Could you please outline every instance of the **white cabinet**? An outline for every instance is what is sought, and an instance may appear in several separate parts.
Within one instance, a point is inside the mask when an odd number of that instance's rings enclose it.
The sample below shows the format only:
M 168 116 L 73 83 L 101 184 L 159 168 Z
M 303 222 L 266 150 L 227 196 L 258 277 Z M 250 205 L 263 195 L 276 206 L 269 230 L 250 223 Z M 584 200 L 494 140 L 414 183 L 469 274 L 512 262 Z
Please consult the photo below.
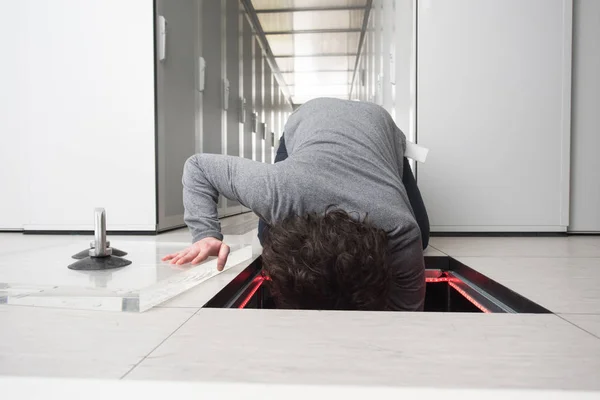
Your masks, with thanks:
M 569 182 L 572 0 L 424 0 L 418 2 L 417 55 L 417 141 L 431 150 L 427 163 L 418 167 L 418 180 L 429 214 L 433 231 L 565 231 L 569 223 Z
M 107 208 L 110 229 L 143 231 L 156 229 L 154 66 L 154 29 L 153 4 L 151 0 L 99 1 L 55 0 L 51 1 L 22 0 L 3 3 L 3 10 L 11 27 L 12 21 L 17 21 L 2 37 L 17 44 L 19 48 L 1 60 L 0 75 L 11 82 L 9 87 L 2 85 L 2 98 L 17 100 L 9 114 L 2 115 L 2 152 L 11 150 L 16 157 L 12 159 L 0 158 L 0 167 L 11 179 L 12 185 L 2 187 L 2 206 L 0 210 L 0 230 L 9 227 L 31 230 L 84 230 L 93 227 L 93 208 L 99 206 Z
M 600 72 L 600 1 L 594 0 L 574 0 L 573 56 L 573 68 L 572 135 L 571 180 L 571 215 L 569 231 L 576 232 L 600 232 Z
M 238 97 L 247 97 L 251 111 L 253 99 L 262 99 L 262 68 L 256 85 L 252 85 L 252 67 L 262 67 L 262 54 L 258 44 L 246 67 L 240 64 L 240 51 L 255 39 L 237 0 L 206 1 L 196 0 L 126 0 L 85 1 L 75 0 L 21 0 L 2 3 L 4 14 L 11 16 L 0 27 L 0 44 L 6 56 L 0 65 L 1 88 L 0 105 L 0 186 L 0 230 L 55 231 L 79 231 L 93 229 L 93 208 L 106 208 L 108 230 L 155 232 L 183 225 L 181 173 L 186 159 L 196 152 L 250 156 L 252 144 L 248 117 L 241 136 Z M 239 203 L 222 201 L 221 213 L 238 213 L 243 210 Z M 202 93 L 198 89 L 201 55 L 205 60 L 205 84 Z M 223 84 L 226 79 L 230 84 L 230 106 L 224 107 Z M 162 30 L 154 27 L 161 17 L 166 21 Z M 240 86 L 240 75 L 248 80 Z M 239 32 L 244 35 L 241 46 Z

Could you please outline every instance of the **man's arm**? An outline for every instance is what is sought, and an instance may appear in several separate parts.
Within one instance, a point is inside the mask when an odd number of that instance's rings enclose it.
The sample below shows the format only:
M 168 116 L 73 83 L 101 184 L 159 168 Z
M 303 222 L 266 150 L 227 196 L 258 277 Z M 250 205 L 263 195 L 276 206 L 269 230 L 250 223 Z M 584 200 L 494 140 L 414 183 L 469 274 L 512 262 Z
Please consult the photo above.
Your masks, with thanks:
M 278 177 L 278 169 L 276 165 L 266 164 L 242 158 L 211 154 L 198 154 L 189 158 L 184 167 L 183 180 L 183 201 L 185 209 L 184 219 L 191 231 L 194 243 L 206 237 L 212 237 L 222 241 L 217 209 L 219 193 L 229 199 L 238 201 L 244 206 L 249 208 L 266 220 L 271 221 L 274 207 L 277 202 L 277 192 L 276 188 L 280 183 Z

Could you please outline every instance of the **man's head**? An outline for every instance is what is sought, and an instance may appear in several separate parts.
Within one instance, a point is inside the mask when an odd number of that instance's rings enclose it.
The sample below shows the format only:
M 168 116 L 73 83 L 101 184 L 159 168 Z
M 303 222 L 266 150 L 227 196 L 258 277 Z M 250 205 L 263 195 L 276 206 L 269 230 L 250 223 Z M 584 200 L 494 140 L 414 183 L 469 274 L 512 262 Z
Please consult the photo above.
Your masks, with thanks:
M 391 274 L 386 232 L 372 225 L 366 220 L 356 220 L 343 210 L 332 210 L 323 215 L 312 214 L 300 217 L 289 218 L 270 227 L 265 234 L 263 249 L 263 267 L 270 280 L 268 285 L 278 308 L 299 309 L 362 310 L 386 310 L 391 280 Z

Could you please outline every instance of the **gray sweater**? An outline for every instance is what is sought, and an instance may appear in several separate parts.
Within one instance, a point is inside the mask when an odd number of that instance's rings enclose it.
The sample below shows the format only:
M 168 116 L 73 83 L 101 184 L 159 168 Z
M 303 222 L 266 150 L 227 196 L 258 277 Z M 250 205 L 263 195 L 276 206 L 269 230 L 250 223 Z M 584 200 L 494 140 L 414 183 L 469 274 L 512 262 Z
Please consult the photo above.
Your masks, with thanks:
M 284 134 L 288 155 L 287 160 L 274 164 L 266 164 L 238 157 L 208 154 L 199 154 L 192 157 L 186 163 L 183 173 L 185 221 L 191 230 L 194 242 L 206 237 L 222 238 L 217 212 L 218 193 L 229 199 L 235 199 L 269 223 L 294 215 L 301 215 L 311 212 L 323 213 L 329 205 L 334 205 L 349 212 L 357 212 L 362 216 L 368 214 L 369 220 L 387 232 L 395 276 L 392 297 L 394 308 L 401 310 L 417 310 L 422 308 L 424 297 L 424 262 L 419 228 L 413 214 L 402 180 L 406 138 L 384 108 L 374 104 L 326 98 L 319 98 L 306 103 L 293 113 L 286 124 Z

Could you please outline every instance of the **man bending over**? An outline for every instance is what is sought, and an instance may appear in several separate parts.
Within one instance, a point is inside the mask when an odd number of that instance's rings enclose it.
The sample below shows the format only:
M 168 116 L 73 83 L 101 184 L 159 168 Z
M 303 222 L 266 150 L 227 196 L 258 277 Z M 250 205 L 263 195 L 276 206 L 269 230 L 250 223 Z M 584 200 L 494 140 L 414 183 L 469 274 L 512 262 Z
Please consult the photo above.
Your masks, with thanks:
M 236 157 L 210 154 L 199 154 L 191 157 L 186 163 L 183 173 L 185 221 L 192 233 L 194 245 L 182 251 L 166 256 L 163 260 L 179 265 L 188 263 L 197 264 L 212 256 L 218 256 L 218 269 L 223 270 L 230 248 L 223 243 L 217 211 L 219 194 L 239 202 L 260 216 L 259 236 L 263 247 L 263 268 L 268 277 L 271 294 L 279 308 L 359 310 L 422 310 L 425 291 L 423 248 L 428 244 L 429 226 L 422 200 L 405 157 L 406 139 L 385 109 L 375 104 L 326 98 L 320 98 L 306 103 L 293 113 L 286 124 L 275 164 L 266 164 Z

